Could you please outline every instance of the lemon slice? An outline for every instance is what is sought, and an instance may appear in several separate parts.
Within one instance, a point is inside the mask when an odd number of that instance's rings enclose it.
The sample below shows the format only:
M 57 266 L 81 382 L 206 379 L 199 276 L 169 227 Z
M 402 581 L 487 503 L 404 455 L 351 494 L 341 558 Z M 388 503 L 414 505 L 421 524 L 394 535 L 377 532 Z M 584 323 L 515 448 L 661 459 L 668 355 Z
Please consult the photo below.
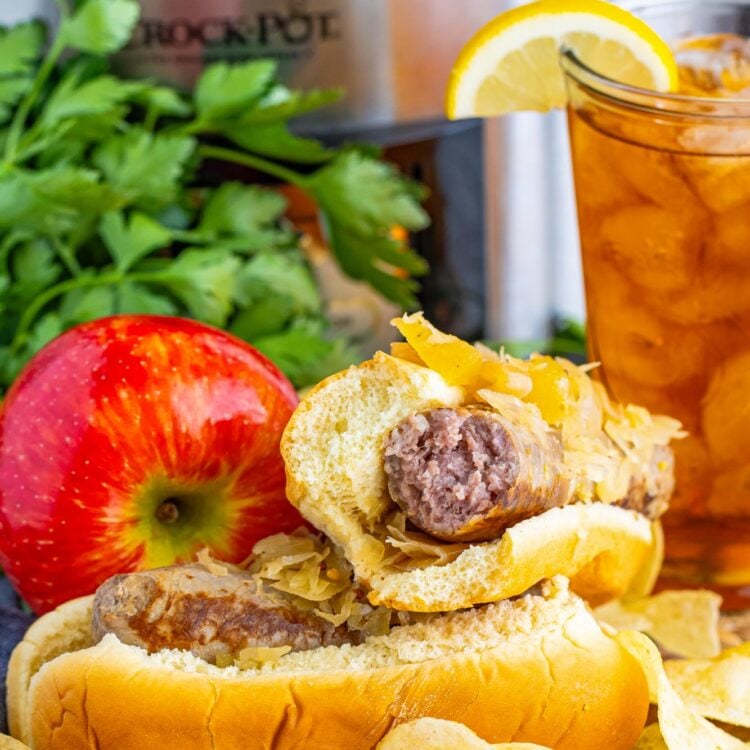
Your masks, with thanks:
M 628 84 L 663 92 L 675 90 L 678 82 L 677 66 L 668 44 L 644 22 L 623 9 L 602 0 L 541 0 L 505 12 L 486 25 L 466 44 L 453 67 L 447 91 L 446 111 L 449 118 L 493 116 L 521 110 L 547 111 L 566 104 L 564 80 L 559 63 L 559 52 L 562 47 L 570 47 L 579 59 L 591 68 L 605 76 Z

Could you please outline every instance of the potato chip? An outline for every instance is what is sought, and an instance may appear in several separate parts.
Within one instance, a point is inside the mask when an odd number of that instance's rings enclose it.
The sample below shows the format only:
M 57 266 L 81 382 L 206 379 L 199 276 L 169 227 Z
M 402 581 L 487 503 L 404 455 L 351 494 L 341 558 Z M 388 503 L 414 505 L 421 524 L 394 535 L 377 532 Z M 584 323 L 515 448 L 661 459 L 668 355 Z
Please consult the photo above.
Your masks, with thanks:
M 688 707 L 669 682 L 657 647 L 646 635 L 635 631 L 622 631 L 616 635 L 617 641 L 634 656 L 641 665 L 647 677 L 652 701 L 658 705 L 658 715 L 660 731 L 668 750 L 748 750 L 746 744 L 715 726 Z
M 665 664 L 665 670 L 674 688 L 689 707 L 703 716 L 737 726 L 750 727 L 750 641 L 740 646 L 726 650 L 714 659 L 689 661 L 683 660 L 670 661 Z
M 673 655 L 695 659 L 709 659 L 720 653 L 720 645 L 718 625 L 721 597 L 713 592 L 701 590 L 665 591 L 654 596 L 635 600 L 611 602 L 596 609 L 595 614 L 598 619 L 619 630 L 628 629 L 638 630 L 648 634 L 666 651 Z
M 658 724 L 651 724 L 645 728 L 633 750 L 668 750 L 667 746 L 662 736 Z
M 435 750 L 549 750 L 541 746 L 529 743 L 509 743 L 491 744 L 481 739 L 465 725 L 457 722 L 431 718 L 423 718 L 398 725 L 387 734 L 377 746 L 376 750 Z
M 441 332 L 424 318 L 420 312 L 394 319 L 391 321 L 426 365 L 440 374 L 449 384 L 459 386 L 473 386 L 484 362 L 483 356 L 475 347 L 455 336 Z
M 651 594 L 655 585 L 661 570 L 664 558 L 664 534 L 661 522 L 657 520 L 652 523 L 652 532 L 653 544 L 645 561 L 631 583 L 628 592 L 622 597 L 626 602 L 641 599 Z

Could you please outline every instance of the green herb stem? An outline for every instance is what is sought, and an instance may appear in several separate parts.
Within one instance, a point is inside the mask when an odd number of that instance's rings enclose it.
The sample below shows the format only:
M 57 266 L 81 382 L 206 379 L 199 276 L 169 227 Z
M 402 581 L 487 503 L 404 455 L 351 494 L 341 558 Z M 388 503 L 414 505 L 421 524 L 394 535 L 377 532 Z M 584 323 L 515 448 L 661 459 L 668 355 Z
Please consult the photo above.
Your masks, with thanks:
M 11 352 L 16 353 L 24 343 L 27 333 L 37 316 L 47 304 L 56 298 L 68 292 L 81 288 L 103 286 L 122 282 L 123 276 L 119 273 L 112 273 L 96 276 L 78 277 L 64 281 L 51 287 L 38 295 L 34 299 L 24 311 L 19 321 L 11 346 Z
M 57 255 L 63 263 L 70 274 L 74 277 L 79 277 L 82 272 L 81 268 L 70 247 L 57 236 L 52 235 L 50 238 Z
M 203 157 L 217 159 L 253 168 L 277 178 L 285 182 L 304 188 L 307 182 L 306 178 L 301 174 L 269 160 L 258 156 L 222 147 L 209 145 L 201 145 L 198 149 L 198 153 Z
M 24 239 L 24 234 L 16 231 L 17 232 L 10 232 L 4 239 L 0 245 L 0 274 L 9 273 L 9 261 L 10 253 L 14 246 L 16 245 Z
M 58 33 L 40 67 L 35 78 L 31 89 L 18 108 L 9 129 L 5 151 L 5 163 L 13 163 L 24 126 L 31 110 L 38 98 L 44 85 L 54 69 L 57 61 L 66 46 L 64 36 Z M 64 24 L 64 10 L 61 5 L 61 12 L 63 16 L 62 23 Z
M 25 310 L 19 321 L 14 338 L 11 344 L 11 351 L 15 353 L 23 345 L 28 331 L 36 318 L 46 305 L 58 297 L 76 289 L 118 285 L 126 282 L 161 283 L 169 276 L 164 270 L 148 272 L 135 272 L 127 274 L 117 271 L 107 273 L 96 276 L 79 276 L 60 283 L 48 289 L 36 297 Z

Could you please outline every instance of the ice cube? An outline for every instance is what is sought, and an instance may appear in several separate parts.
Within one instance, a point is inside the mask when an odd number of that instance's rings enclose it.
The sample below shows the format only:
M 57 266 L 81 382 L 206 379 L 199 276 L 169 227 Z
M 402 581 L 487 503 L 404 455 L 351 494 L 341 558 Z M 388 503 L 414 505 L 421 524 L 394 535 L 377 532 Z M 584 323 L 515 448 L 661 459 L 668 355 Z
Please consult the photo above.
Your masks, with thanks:
M 690 287 L 697 269 L 708 224 L 708 217 L 705 211 L 695 210 L 689 211 L 670 209 L 652 205 L 638 205 L 624 208 L 607 216 L 602 222 L 600 229 L 600 240 L 604 245 L 604 253 L 625 272 L 630 280 L 636 285 L 650 290 L 676 292 Z
M 716 368 L 712 376 L 707 390 L 702 402 L 703 415 L 702 424 L 710 456 L 714 465 L 723 469 L 736 468 L 750 461 L 750 351 L 743 351 L 726 360 Z
M 735 208 L 715 215 L 712 229 L 707 238 L 707 246 L 705 263 L 718 270 L 730 268 L 742 273 L 750 274 L 750 204 L 743 204 Z
M 708 156 L 691 154 L 676 156 L 675 160 L 687 182 L 703 204 L 709 209 L 715 212 L 726 212 L 750 201 L 750 156 Z M 734 137 L 728 125 L 725 133 L 712 126 L 707 126 L 704 138 L 714 140 L 713 146 L 706 146 L 707 150 L 718 149 L 717 139 Z M 743 126 L 741 137 L 745 144 L 742 148 L 724 145 L 733 153 L 750 153 L 750 126 Z M 694 128 L 692 138 L 699 137 L 698 129 Z
M 699 96 L 706 96 L 735 98 L 750 97 L 750 40 L 736 34 L 715 34 L 685 39 L 675 45 L 675 55 L 679 68 L 681 93 Z
M 707 502 L 707 511 L 714 516 L 739 516 L 746 517 L 750 508 L 750 456 L 746 465 L 716 475 L 713 482 L 712 490 Z
M 675 453 L 675 470 L 676 490 L 670 503 L 670 511 L 681 510 L 694 514 L 700 510 L 710 492 L 712 479 L 712 470 L 710 458 L 704 442 L 699 436 L 691 435 L 673 443 L 672 447 Z
M 623 274 L 605 264 L 597 264 L 596 272 L 590 265 L 586 270 L 587 298 L 589 314 L 588 327 L 594 358 L 603 361 L 606 377 L 625 376 L 628 380 L 660 388 L 701 377 L 704 367 L 707 343 L 700 330 L 667 323 L 653 310 L 643 304 L 640 292 L 630 285 Z

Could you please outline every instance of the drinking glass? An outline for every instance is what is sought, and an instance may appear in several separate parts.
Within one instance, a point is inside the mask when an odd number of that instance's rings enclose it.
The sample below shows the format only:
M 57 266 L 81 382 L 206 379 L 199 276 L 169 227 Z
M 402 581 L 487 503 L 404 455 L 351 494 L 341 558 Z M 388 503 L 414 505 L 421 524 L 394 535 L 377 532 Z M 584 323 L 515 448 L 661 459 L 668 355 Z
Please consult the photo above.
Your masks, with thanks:
M 676 489 L 670 509 L 663 518 L 666 541 L 665 579 L 679 585 L 709 585 L 724 595 L 726 606 L 750 604 L 750 92 L 747 99 L 655 93 L 606 79 L 583 65 L 569 49 L 561 55 L 569 93 L 569 128 L 574 170 L 587 307 L 589 356 L 602 364 L 597 375 L 617 400 L 636 403 L 680 419 L 689 436 L 675 443 Z M 728 32 L 750 37 L 750 3 L 710 3 L 704 2 L 657 2 L 632 9 L 671 42 L 687 37 Z

